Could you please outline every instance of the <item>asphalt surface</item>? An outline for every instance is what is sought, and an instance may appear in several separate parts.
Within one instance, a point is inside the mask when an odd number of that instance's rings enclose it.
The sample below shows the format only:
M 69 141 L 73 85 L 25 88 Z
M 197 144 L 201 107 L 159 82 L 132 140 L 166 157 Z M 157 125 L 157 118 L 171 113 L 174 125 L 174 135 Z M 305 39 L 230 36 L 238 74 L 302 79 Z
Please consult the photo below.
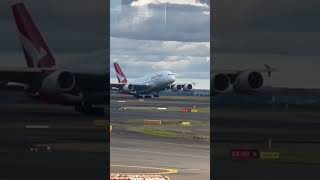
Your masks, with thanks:
M 220 180 L 220 179 L 227 180 L 244 179 L 251 180 L 275 180 L 280 179 L 300 180 L 302 179 L 315 180 L 319 179 L 320 175 L 319 171 L 320 167 L 319 165 L 310 164 L 280 163 L 271 162 L 255 161 L 243 161 L 221 160 L 212 160 L 212 178 Z
M 107 133 L 94 125 L 94 121 L 106 119 L 102 117 L 93 117 L 83 116 L 74 112 L 73 108 L 50 105 L 44 105 L 31 102 L 22 95 L 10 98 L 10 93 L 4 93 L 3 97 L 0 102 L 0 144 L 0 170 L 0 179 L 103 179 L 108 175 L 109 154 L 108 150 Z M 316 163 L 292 163 L 272 161 L 250 160 L 236 160 L 216 158 L 209 159 L 210 148 L 207 143 L 180 139 L 154 137 L 130 132 L 114 127 L 110 142 L 111 172 L 122 172 L 163 173 L 174 179 L 207 179 L 211 177 L 215 179 L 298 179 L 306 178 L 311 179 L 320 179 L 320 165 Z M 211 122 L 212 142 L 211 150 L 218 148 L 223 144 L 229 143 L 230 148 L 248 143 L 252 146 L 263 143 L 271 137 L 276 144 L 290 143 L 303 150 L 305 143 L 310 143 L 316 147 L 320 145 L 319 116 L 312 113 L 319 111 L 315 109 L 292 109 L 281 115 L 270 116 L 270 109 L 246 109 L 243 113 L 241 109 L 222 109 L 216 108 L 212 110 Z M 157 107 L 176 107 L 180 108 L 193 106 L 205 108 L 210 104 L 200 99 L 180 99 L 164 98 L 148 100 L 140 102 L 133 98 L 117 97 L 111 100 L 111 121 L 117 122 L 140 119 L 192 120 L 207 121 L 209 116 L 204 113 L 190 113 L 186 116 L 181 112 L 175 111 L 167 112 L 130 110 L 126 111 L 118 110 L 125 104 L 138 107 L 152 106 Z M 34 153 L 30 148 L 38 144 L 50 144 L 53 149 L 49 151 L 41 149 Z M 36 126 L 36 128 L 25 128 L 27 126 Z M 292 112 L 303 112 L 297 115 Z M 254 115 L 247 111 L 258 113 Z
M 217 109 L 211 118 L 211 120 L 214 131 L 210 131 L 213 133 L 212 137 L 214 142 L 261 142 L 271 138 L 276 142 L 291 143 L 320 143 L 320 123 L 319 119 L 320 115 L 318 109 L 303 109 L 299 108 L 289 109 L 276 109 L 268 108 L 247 110 L 249 109 L 231 109 L 226 108 L 222 109 Z
M 317 114 L 319 110 L 301 109 L 274 109 L 270 107 L 268 108 L 253 108 L 249 109 L 243 108 L 216 108 L 211 119 L 211 136 L 213 149 L 219 149 L 227 144 L 228 150 L 241 147 L 250 149 L 254 148 L 259 149 L 263 146 L 265 150 L 269 139 L 273 141 L 273 146 L 285 148 L 289 147 L 286 152 L 294 151 L 301 155 L 314 151 L 310 148 L 320 148 L 320 122 Z M 257 179 L 292 179 L 296 180 L 305 178 L 312 179 L 319 179 L 320 175 L 320 161 L 309 160 L 295 161 L 291 161 L 281 160 L 281 157 L 287 155 L 284 153 L 280 155 L 280 160 L 232 160 L 230 156 L 227 158 L 213 158 L 211 166 L 212 177 L 215 179 L 238 179 L 238 178 L 250 180 Z M 317 153 L 313 153 L 318 160 Z M 291 157 L 294 159 L 300 157 Z
M 105 179 L 108 175 L 109 154 L 108 150 L 107 134 L 105 129 L 98 128 L 94 125 L 94 121 L 98 119 L 103 119 L 103 117 L 87 117 L 74 112 L 72 108 L 59 106 L 27 103 L 22 104 L 9 101 L 10 97 L 4 97 L 0 105 L 0 172 L 0 179 L 33 179 L 89 179 Z M 86 147 L 91 147 L 91 149 L 85 148 Z M 52 149 L 45 149 L 48 147 Z
M 128 119 L 135 120 L 151 119 L 166 120 L 186 120 L 207 121 L 209 120 L 210 114 L 209 110 L 210 106 L 210 102 L 208 97 L 199 97 L 199 99 L 195 97 L 163 97 L 159 98 L 147 99 L 140 101 L 134 97 L 120 96 L 111 97 L 110 104 L 110 115 L 111 121 L 127 121 Z M 207 108 L 208 113 L 189 113 L 179 112 L 184 108 Z M 118 110 L 122 107 L 130 107 L 143 108 L 137 111 L 133 110 L 123 111 L 125 110 Z M 153 110 L 148 113 L 147 109 L 151 107 L 158 108 L 168 108 L 168 110 L 160 111 L 162 110 Z M 143 110 L 144 107 L 147 110 Z M 174 109 L 172 111 L 169 109 Z
M 110 139 L 111 173 L 149 173 L 162 174 L 168 176 L 172 179 L 176 180 L 201 179 L 205 180 L 210 178 L 210 146 L 208 142 L 194 141 L 180 139 L 151 136 L 130 132 L 120 128 L 113 127 Z M 209 121 L 209 111 L 206 113 L 188 113 L 182 112 L 178 109 L 188 107 L 205 108 L 209 108 L 209 98 L 185 98 L 181 99 L 178 97 L 162 97 L 154 99 L 147 99 L 140 101 L 136 98 L 116 96 L 118 97 L 111 97 L 111 115 L 110 113 L 111 124 L 114 122 L 119 123 L 134 120 L 153 119 L 170 121 L 171 120 L 182 120 Z M 156 110 L 118 110 L 122 107 L 155 107 L 176 108 L 176 111 Z
M 123 134 L 119 132 L 112 132 L 110 148 L 111 160 L 111 173 L 131 173 L 135 174 L 146 173 L 157 173 L 169 176 L 170 178 L 179 180 L 180 179 L 191 179 L 210 179 L 210 151 L 209 144 L 201 143 L 194 143 L 179 141 L 167 141 L 166 139 L 156 138 L 146 138 L 141 135 L 132 135 L 129 133 Z M 136 168 L 133 172 L 129 166 L 133 166 L 144 167 L 142 168 Z M 116 165 L 119 165 L 123 167 L 127 167 L 125 170 L 118 167 L 112 167 Z M 171 173 L 170 174 L 170 170 L 175 172 Z M 169 169 L 167 171 L 162 169 Z

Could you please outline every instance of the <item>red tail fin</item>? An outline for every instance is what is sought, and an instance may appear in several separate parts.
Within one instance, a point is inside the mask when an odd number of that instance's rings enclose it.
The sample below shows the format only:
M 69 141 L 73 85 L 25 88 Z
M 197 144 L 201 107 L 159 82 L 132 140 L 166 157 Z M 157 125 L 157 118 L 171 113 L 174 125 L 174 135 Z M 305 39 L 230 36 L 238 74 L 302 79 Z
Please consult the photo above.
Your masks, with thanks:
M 17 3 L 12 5 L 12 9 L 15 20 L 19 33 L 20 38 L 22 45 L 23 50 L 27 63 L 28 67 L 36 67 L 40 68 L 45 67 L 47 68 L 55 65 L 55 61 L 53 56 L 51 52 L 41 34 L 34 23 L 28 11 L 23 3 Z
M 118 63 L 116 62 L 115 61 L 114 65 L 116 73 L 117 78 L 119 83 L 127 83 L 127 80 Z

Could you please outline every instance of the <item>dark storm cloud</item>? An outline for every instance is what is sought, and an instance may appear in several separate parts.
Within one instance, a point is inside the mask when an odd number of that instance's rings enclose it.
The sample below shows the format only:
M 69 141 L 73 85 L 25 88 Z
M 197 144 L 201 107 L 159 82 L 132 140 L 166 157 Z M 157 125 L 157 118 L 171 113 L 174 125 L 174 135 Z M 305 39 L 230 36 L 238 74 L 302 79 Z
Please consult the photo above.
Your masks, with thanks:
M 296 54 L 296 55 L 319 54 L 320 28 L 319 18 L 320 16 L 320 2 L 309 0 L 305 1 L 301 0 L 271 0 L 267 1 L 263 0 L 245 0 L 241 1 L 227 0 L 222 1 L 217 1 L 214 5 L 215 12 L 213 20 L 215 46 L 217 52 L 258 52 Z
M 108 13 L 107 1 L 101 0 L 88 1 L 84 0 L 70 0 L 66 1 L 60 0 L 47 0 L 43 1 L 39 0 L 25 0 L 24 2 L 40 30 L 45 37 L 51 49 L 56 52 L 79 52 L 92 51 L 98 49 L 102 49 L 107 47 L 107 42 L 108 28 L 106 20 Z M 0 33 L 2 36 L 1 38 L 0 51 L 20 51 L 20 45 L 17 37 L 17 32 L 10 6 L 10 1 L 0 1 Z

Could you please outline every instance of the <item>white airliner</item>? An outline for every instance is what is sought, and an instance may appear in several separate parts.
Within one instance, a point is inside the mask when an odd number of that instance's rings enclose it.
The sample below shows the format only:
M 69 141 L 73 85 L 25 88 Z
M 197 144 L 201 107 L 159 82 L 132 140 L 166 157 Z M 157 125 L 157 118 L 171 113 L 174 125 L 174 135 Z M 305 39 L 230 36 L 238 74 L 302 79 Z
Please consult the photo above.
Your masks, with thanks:
M 115 90 L 117 90 L 121 93 L 133 95 L 138 98 L 143 98 L 141 97 L 148 98 L 155 97 L 159 97 L 158 93 L 161 91 L 167 90 L 171 90 L 176 92 L 183 91 L 188 91 L 192 89 L 193 88 L 191 84 L 172 84 L 175 82 L 176 78 L 174 74 L 170 71 L 161 71 L 146 75 L 136 79 L 133 81 L 129 83 L 126 78 L 118 63 L 116 62 L 115 61 L 114 66 L 118 82 L 117 84 L 110 84 L 110 87 Z
M 5 86 L 10 89 L 12 88 L 21 89 L 28 96 L 41 101 L 48 103 L 74 106 L 76 111 L 82 112 L 86 114 L 97 113 L 103 113 L 103 108 L 94 107 L 91 105 L 104 104 L 108 101 L 107 97 L 105 84 L 107 81 L 108 74 L 104 71 L 96 72 L 89 72 L 84 70 L 76 69 L 69 67 L 64 68 L 56 66 L 56 61 L 50 49 L 32 19 L 24 3 L 16 3 L 11 7 L 18 31 L 19 38 L 21 42 L 23 51 L 25 58 L 27 67 L 17 68 L 2 67 L 0 70 L 0 80 L 3 86 Z

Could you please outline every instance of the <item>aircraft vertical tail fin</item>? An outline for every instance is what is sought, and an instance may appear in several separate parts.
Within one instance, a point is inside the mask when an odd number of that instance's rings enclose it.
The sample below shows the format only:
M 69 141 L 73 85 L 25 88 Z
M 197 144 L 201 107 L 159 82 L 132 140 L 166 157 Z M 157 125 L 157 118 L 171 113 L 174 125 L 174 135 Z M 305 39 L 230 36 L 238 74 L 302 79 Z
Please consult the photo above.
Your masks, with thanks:
M 117 78 L 119 83 L 127 83 L 127 80 L 124 74 L 121 69 L 119 64 L 116 62 L 115 61 L 114 66 L 116 73 Z
M 24 54 L 28 67 L 47 68 L 55 66 L 55 60 L 52 54 L 43 37 L 34 22 L 26 7 L 23 3 L 16 3 L 11 6 L 19 34 L 19 36 Z

